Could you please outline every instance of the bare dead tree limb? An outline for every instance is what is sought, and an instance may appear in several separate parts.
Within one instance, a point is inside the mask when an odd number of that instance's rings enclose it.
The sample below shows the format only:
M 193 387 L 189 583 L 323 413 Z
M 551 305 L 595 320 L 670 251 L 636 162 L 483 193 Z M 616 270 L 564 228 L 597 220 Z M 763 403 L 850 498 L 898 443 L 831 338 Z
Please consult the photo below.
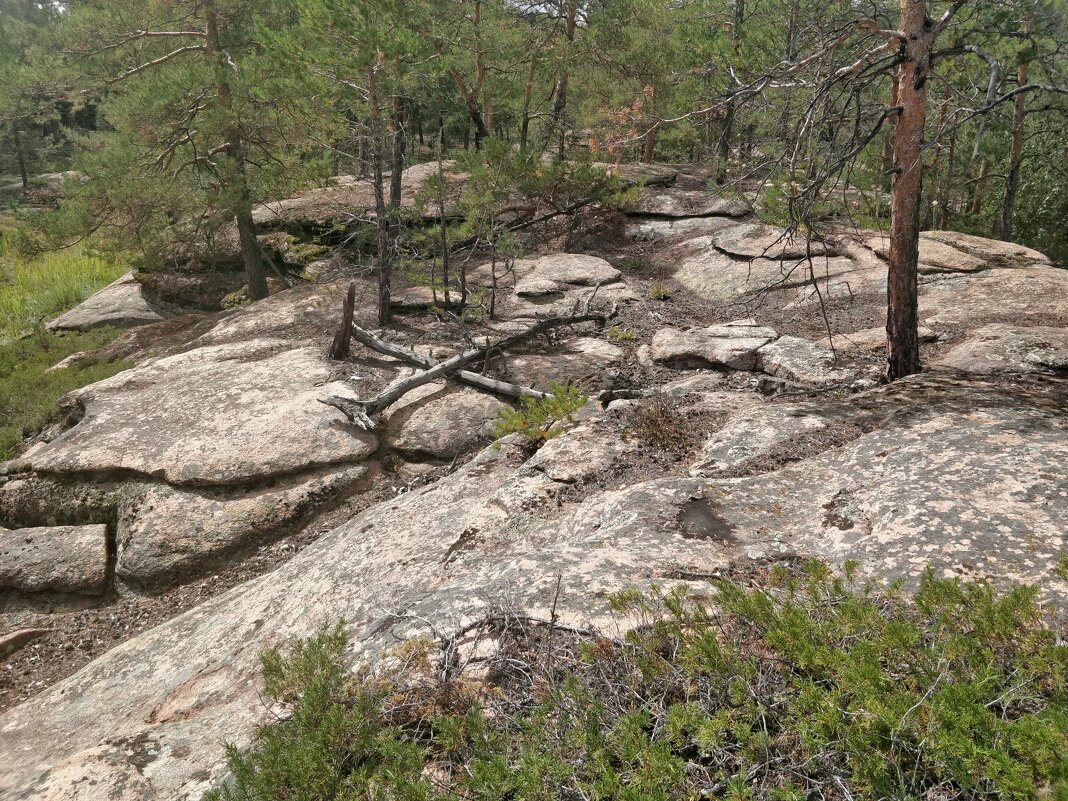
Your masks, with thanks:
M 353 338 L 372 350 L 387 355 L 425 370 L 437 365 L 438 361 L 397 344 L 388 342 L 355 325 L 352 327 Z M 461 383 L 483 390 L 498 394 L 516 398 L 524 397 L 541 398 L 547 397 L 548 393 L 512 383 L 490 378 L 481 374 L 465 370 L 460 370 L 449 377 Z
M 467 365 L 484 358 L 491 351 L 502 351 L 556 328 L 576 325 L 587 322 L 594 322 L 604 326 L 605 318 L 601 315 L 587 314 L 541 320 L 523 331 L 477 348 L 470 348 L 461 353 L 411 376 L 394 381 L 376 395 L 365 400 L 356 400 L 337 396 L 319 401 L 340 410 L 355 424 L 369 431 L 375 427 L 372 417 L 390 406 L 414 388 L 453 375 Z

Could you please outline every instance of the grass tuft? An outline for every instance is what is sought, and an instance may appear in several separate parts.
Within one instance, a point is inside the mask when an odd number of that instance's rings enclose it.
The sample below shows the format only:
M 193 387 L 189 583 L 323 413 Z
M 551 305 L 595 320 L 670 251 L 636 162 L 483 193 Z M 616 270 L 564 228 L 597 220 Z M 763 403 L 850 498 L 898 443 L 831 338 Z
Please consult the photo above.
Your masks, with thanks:
M 35 332 L 51 316 L 78 304 L 102 287 L 119 277 L 129 268 L 119 261 L 94 252 L 86 246 L 76 246 L 65 250 L 48 252 L 31 259 L 21 258 L 14 247 L 5 243 L 4 237 L 0 233 L 0 340 L 7 340 Z
M 115 374 L 129 365 L 122 362 L 106 362 L 88 357 L 67 368 L 49 371 L 50 367 L 72 354 L 93 351 L 106 345 L 121 333 L 115 329 L 99 329 L 85 333 L 54 334 L 45 330 L 43 324 L 46 319 L 81 302 L 94 292 L 119 277 L 128 268 L 120 262 L 94 253 L 83 245 L 24 259 L 0 230 L 0 459 L 11 458 L 24 438 L 42 429 L 56 418 L 59 399 L 66 393 Z

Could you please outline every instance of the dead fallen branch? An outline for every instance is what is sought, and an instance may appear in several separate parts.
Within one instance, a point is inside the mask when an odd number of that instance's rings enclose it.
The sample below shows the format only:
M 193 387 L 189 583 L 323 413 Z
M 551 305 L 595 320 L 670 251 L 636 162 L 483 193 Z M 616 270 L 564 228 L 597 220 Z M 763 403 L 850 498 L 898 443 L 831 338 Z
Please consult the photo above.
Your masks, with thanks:
M 352 337 L 370 349 L 425 370 L 438 365 L 438 361 L 397 344 L 388 342 L 353 324 L 352 329 Z M 544 398 L 548 393 L 516 384 L 495 379 L 467 370 L 459 370 L 449 377 L 465 384 L 483 390 L 515 398 L 525 397 Z M 477 346 L 472 342 L 472 348 Z
M 354 423 L 367 431 L 376 427 L 372 417 L 396 402 L 408 392 L 417 387 L 453 375 L 471 363 L 484 359 L 490 352 L 503 351 L 556 328 L 572 326 L 587 322 L 594 322 L 603 326 L 606 320 L 603 315 L 583 314 L 572 316 L 546 319 L 537 322 L 528 329 L 480 347 L 470 348 L 461 353 L 411 376 L 394 381 L 375 396 L 364 400 L 355 400 L 336 396 L 320 401 L 341 411 Z

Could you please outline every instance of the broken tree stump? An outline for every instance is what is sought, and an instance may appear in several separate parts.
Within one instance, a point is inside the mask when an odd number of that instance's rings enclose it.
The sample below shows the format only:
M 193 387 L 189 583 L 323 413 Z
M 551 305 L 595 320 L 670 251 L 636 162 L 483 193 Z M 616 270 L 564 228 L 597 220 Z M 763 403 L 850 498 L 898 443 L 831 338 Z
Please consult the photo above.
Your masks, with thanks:
M 350 348 L 353 326 L 356 286 L 355 282 L 350 282 L 343 308 L 342 322 L 340 327 L 334 336 L 329 352 L 330 358 L 337 360 L 347 358 L 350 354 Z

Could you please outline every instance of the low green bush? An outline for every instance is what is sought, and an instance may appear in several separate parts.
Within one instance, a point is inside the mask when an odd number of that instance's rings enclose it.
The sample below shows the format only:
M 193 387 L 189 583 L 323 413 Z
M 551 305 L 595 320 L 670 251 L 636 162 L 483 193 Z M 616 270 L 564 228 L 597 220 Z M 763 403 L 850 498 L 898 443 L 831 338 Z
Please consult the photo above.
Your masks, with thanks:
M 484 627 L 498 642 L 498 654 L 482 664 L 481 681 L 463 678 L 453 644 L 407 643 L 388 668 L 351 670 L 342 625 L 325 627 L 284 654 L 268 650 L 263 659 L 265 696 L 289 709 L 278 722 L 260 729 L 250 751 L 227 750 L 231 779 L 207 796 L 212 801 L 312 799 L 469 799 L 484 801 L 731 799 L 1051 799 L 1068 799 L 1068 647 L 1043 620 L 1034 589 L 1018 587 L 999 594 L 987 586 L 924 577 L 914 598 L 895 590 L 876 591 L 814 564 L 756 569 L 733 580 L 717 580 L 715 607 L 681 594 L 625 594 L 615 599 L 615 609 L 643 622 L 623 640 L 542 625 L 521 616 L 490 616 Z

